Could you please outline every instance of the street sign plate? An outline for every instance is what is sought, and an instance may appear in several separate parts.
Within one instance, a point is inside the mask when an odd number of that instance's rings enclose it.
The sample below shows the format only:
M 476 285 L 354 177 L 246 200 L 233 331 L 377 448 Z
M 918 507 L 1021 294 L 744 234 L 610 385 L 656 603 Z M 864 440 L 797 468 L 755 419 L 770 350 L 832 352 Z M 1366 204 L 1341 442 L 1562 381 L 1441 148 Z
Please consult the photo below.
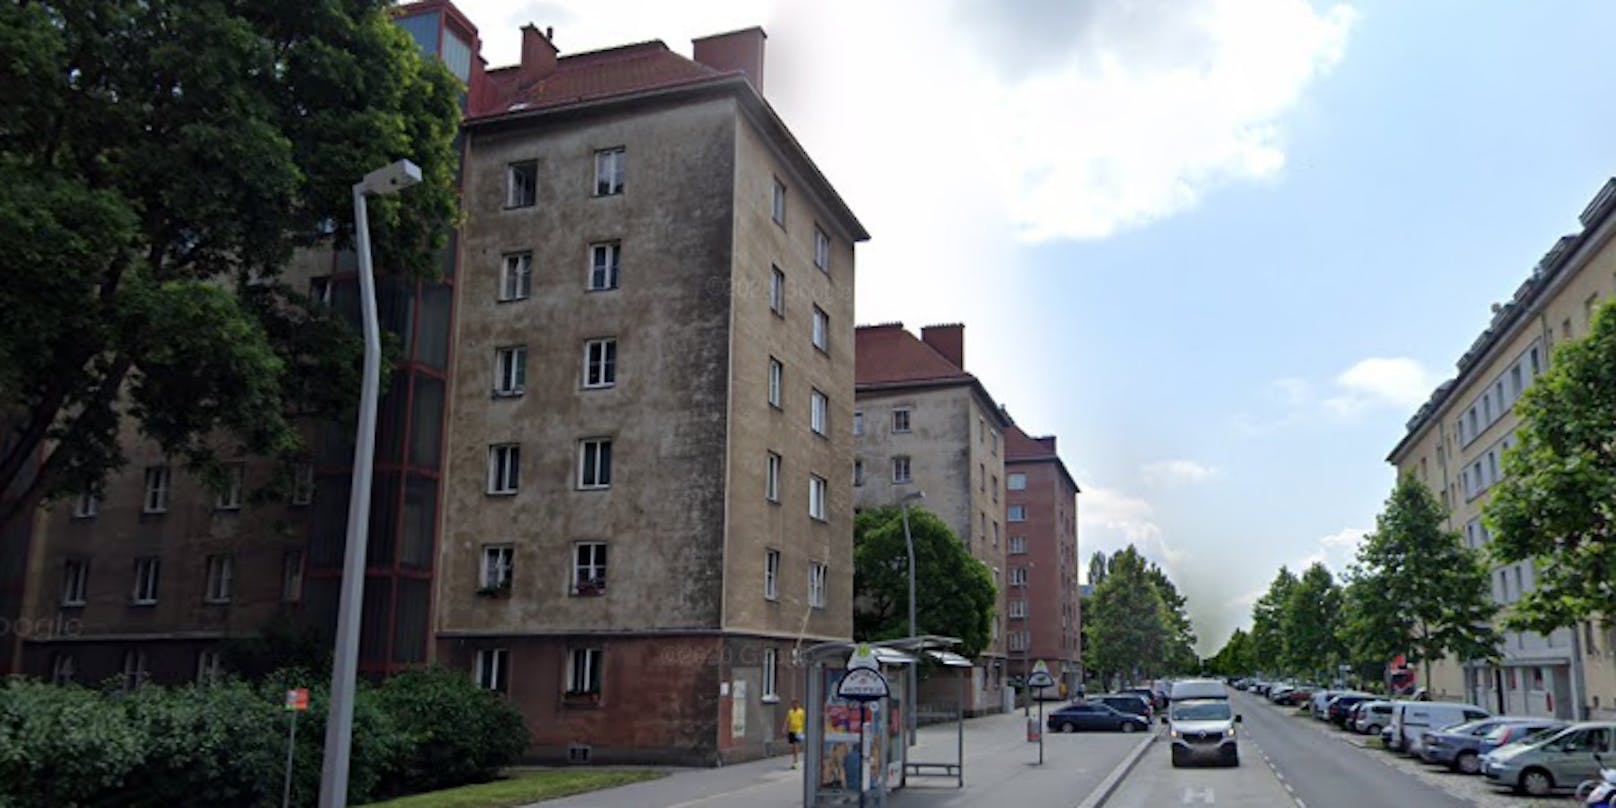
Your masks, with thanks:
M 848 669 L 837 687 L 837 697 L 862 702 L 873 701 L 885 698 L 890 694 L 886 678 L 877 670 L 861 667 Z
M 1035 665 L 1033 670 L 1027 680 L 1027 686 L 1033 688 L 1045 688 L 1055 686 L 1056 682 L 1048 670 L 1047 662 L 1039 660 Z
M 307 711 L 309 706 L 309 692 L 307 688 L 288 689 L 285 694 L 284 709 L 288 711 Z

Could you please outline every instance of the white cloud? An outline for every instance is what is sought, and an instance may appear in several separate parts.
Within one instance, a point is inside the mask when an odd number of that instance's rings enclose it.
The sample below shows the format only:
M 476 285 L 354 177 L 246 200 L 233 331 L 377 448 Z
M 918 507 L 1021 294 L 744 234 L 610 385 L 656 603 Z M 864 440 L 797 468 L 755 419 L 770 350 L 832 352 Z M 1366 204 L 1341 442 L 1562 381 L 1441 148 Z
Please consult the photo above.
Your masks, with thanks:
M 1110 553 L 1132 544 L 1141 554 L 1160 565 L 1175 582 L 1181 581 L 1174 573 L 1182 563 L 1190 559 L 1190 554 L 1171 546 L 1165 541 L 1162 530 L 1155 519 L 1154 508 L 1148 501 L 1115 489 L 1093 486 L 1083 490 L 1078 503 L 1079 541 L 1084 557 L 1081 569 L 1086 578 L 1086 559 L 1096 551 Z
M 1222 469 L 1190 460 L 1176 459 L 1146 463 L 1140 467 L 1140 477 L 1148 486 L 1192 485 L 1205 482 L 1221 477 L 1223 473 Z
M 1437 383 L 1433 376 L 1416 360 L 1406 357 L 1383 358 L 1373 357 L 1361 360 L 1338 375 L 1334 381 L 1339 393 L 1324 401 L 1327 407 L 1344 415 L 1353 415 L 1364 410 L 1384 406 L 1392 406 L 1412 411 L 1427 399 Z
M 1298 574 L 1314 563 L 1321 562 L 1339 579 L 1356 557 L 1357 549 L 1369 531 L 1361 528 L 1346 528 L 1316 540 L 1309 553 L 1292 566 L 1292 571 Z

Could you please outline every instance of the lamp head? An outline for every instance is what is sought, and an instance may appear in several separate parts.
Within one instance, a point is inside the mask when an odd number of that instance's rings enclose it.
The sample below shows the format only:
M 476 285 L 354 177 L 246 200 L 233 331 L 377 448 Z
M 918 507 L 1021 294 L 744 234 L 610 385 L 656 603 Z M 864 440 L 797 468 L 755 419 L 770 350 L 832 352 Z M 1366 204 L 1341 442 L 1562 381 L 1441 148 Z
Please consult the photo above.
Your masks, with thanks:
M 380 195 L 395 193 L 420 182 L 422 178 L 421 168 L 408 159 L 402 159 L 386 166 L 368 173 L 356 187 L 357 192 Z

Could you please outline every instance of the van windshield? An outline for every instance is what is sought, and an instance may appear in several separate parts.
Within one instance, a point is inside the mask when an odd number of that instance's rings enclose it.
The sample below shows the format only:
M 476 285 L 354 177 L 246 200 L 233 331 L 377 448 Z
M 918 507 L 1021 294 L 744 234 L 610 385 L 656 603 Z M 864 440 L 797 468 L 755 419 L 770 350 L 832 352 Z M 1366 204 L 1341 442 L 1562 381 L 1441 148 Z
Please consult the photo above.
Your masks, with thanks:
M 1200 702 L 1175 705 L 1172 710 L 1172 720 L 1177 721 L 1207 721 L 1228 720 L 1231 716 L 1230 708 L 1227 703 L 1211 702 Z

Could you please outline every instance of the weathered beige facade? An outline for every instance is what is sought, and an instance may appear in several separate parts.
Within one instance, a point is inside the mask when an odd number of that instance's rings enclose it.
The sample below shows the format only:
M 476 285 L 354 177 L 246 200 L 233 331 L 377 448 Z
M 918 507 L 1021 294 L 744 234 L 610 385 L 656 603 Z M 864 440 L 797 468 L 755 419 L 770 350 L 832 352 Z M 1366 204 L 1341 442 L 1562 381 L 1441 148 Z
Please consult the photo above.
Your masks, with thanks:
M 1595 309 L 1616 292 L 1616 251 L 1610 243 L 1616 231 L 1616 182 L 1607 183 L 1582 214 L 1583 231 L 1560 238 L 1508 302 L 1495 307 L 1491 324 L 1458 363 L 1459 375 L 1442 385 L 1409 423 L 1409 433 L 1388 458 L 1402 474 L 1412 474 L 1435 492 L 1449 513 L 1448 527 L 1461 533 L 1469 547 L 1482 548 L 1489 539 L 1481 513 L 1502 473 L 1502 451 L 1512 445 L 1518 421 L 1511 405 L 1551 362 L 1556 344 L 1585 336 Z M 1466 697 L 1495 711 L 1576 718 L 1616 716 L 1616 669 L 1610 660 L 1616 637 L 1591 624 L 1545 634 L 1506 632 L 1499 665 L 1448 660 L 1432 689 Z M 1494 601 L 1505 607 L 1533 587 L 1534 568 L 1529 561 L 1491 568 Z

